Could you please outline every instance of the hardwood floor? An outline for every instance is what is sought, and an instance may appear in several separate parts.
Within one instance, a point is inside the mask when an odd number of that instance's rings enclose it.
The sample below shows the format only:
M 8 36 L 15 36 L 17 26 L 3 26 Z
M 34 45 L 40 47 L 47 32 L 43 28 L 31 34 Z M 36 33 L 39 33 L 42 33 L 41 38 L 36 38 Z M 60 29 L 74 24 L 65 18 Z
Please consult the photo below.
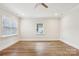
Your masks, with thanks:
M 30 41 L 21 41 L 17 43 L 6 49 L 5 49 L 2 51 L 0 53 L 1 56 L 79 56 L 79 50 L 68 45 L 60 41 L 49 41 L 45 42 L 47 41 L 43 42 L 45 41 L 41 42 L 43 41 L 37 42 L 39 41 L 32 41 L 34 42 Z

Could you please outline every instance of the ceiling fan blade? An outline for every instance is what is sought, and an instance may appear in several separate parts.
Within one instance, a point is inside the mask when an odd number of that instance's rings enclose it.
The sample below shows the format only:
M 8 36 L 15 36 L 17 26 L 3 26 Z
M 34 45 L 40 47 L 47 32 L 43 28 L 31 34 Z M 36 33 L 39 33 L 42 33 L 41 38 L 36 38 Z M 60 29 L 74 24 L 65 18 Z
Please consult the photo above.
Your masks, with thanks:
M 44 3 L 42 3 L 40 4 L 46 8 L 48 8 L 48 6 Z

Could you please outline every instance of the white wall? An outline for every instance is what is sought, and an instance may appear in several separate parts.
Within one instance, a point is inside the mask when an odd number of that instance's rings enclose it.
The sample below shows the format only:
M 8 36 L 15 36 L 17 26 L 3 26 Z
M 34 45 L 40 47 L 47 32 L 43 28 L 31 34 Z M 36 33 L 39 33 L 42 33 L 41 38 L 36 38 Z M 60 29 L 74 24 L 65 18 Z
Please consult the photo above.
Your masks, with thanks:
M 62 18 L 61 27 L 62 25 L 61 33 L 62 31 L 61 36 L 61 40 L 77 48 L 79 48 L 79 6 L 78 6 L 75 8 Z
M 58 40 L 59 39 L 60 25 L 60 20 L 58 19 L 48 18 L 50 19 L 44 18 L 34 18 L 30 19 L 22 19 L 21 22 L 21 35 L 22 39 L 20 40 Z M 38 23 L 43 23 L 44 24 L 44 28 L 45 30 L 44 35 L 40 35 L 42 36 L 36 34 L 36 24 Z
M 18 41 L 17 38 L 18 40 L 18 32 L 17 30 L 17 35 L 13 36 L 5 37 L 1 37 L 1 34 L 0 37 L 0 51 L 10 46 Z M 9 12 L 5 10 L 1 10 L 0 8 L 0 34 L 1 32 L 1 28 L 2 30 L 1 26 L 1 22 L 2 16 L 6 16 L 10 18 L 11 20 L 15 20 L 17 23 L 17 28 L 18 26 L 18 18 Z
M 1 38 L 0 41 L 0 51 L 12 45 L 18 41 L 16 36 L 10 36 L 12 37 Z

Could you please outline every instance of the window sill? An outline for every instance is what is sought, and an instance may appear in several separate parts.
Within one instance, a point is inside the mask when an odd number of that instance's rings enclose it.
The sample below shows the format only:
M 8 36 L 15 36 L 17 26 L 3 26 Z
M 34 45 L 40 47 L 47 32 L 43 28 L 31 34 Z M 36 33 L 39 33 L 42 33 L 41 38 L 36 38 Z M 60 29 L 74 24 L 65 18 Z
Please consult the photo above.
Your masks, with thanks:
M 16 36 L 18 34 L 13 34 L 11 35 L 1 35 L 0 38 L 11 37 L 12 36 Z

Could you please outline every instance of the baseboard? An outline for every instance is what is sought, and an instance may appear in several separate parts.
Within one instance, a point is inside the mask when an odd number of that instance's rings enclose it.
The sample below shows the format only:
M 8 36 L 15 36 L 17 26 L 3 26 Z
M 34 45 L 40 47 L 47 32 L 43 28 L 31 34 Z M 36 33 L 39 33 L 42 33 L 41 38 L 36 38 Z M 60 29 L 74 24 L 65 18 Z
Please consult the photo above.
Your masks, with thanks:
M 58 40 L 60 39 L 20 39 L 20 41 L 51 41 Z
M 60 40 L 63 42 L 77 49 L 79 49 L 79 46 L 72 44 L 71 43 L 64 40 Z
M 1 51 L 5 49 L 18 42 L 18 40 L 16 40 L 16 41 L 12 43 L 1 49 L 0 50 Z

